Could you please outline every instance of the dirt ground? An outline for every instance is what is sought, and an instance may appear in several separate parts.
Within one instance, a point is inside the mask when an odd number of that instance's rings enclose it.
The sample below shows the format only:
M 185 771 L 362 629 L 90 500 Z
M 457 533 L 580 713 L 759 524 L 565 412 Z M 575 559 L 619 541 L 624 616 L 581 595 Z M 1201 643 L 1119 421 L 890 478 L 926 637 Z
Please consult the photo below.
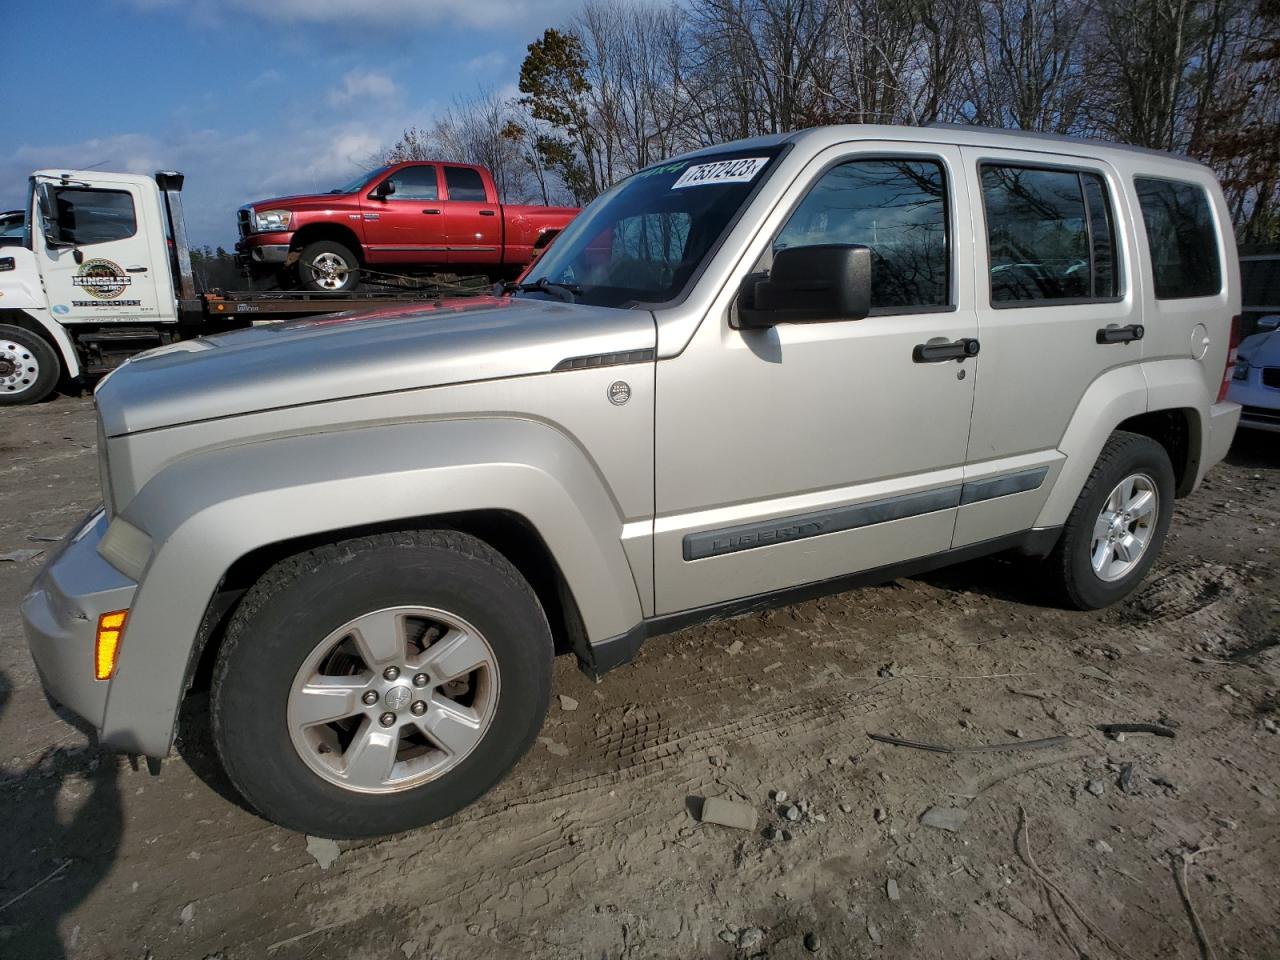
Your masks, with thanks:
M 449 821 L 399 837 L 332 846 L 271 826 L 238 806 L 217 769 L 194 702 L 181 747 L 158 776 L 99 750 L 45 704 L 22 635 L 17 606 L 41 560 L 0 561 L 0 956 L 18 958 L 473 958 L 808 957 L 841 957 L 1072 958 L 1280 958 L 1280 566 L 1280 438 L 1244 435 L 1198 493 L 1179 503 L 1170 540 L 1150 580 L 1125 604 L 1091 615 L 1045 605 L 1026 561 L 995 559 L 651 640 L 634 664 L 593 685 L 564 657 L 556 665 L 557 700 L 537 747 L 493 794 Z M 98 499 L 91 401 L 69 398 L 0 413 L 0 552 L 46 548 Z M 698 822 L 703 797 L 740 799 L 759 813 L 752 832 Z M 1010 751 L 942 754 L 872 741 L 869 731 L 960 747 L 1015 743 Z M 1105 737 L 1099 723 L 1164 723 L 1177 735 Z M 932 807 L 961 811 L 955 833 L 921 823 Z M 1192 908 L 1207 940 L 1198 946 Z

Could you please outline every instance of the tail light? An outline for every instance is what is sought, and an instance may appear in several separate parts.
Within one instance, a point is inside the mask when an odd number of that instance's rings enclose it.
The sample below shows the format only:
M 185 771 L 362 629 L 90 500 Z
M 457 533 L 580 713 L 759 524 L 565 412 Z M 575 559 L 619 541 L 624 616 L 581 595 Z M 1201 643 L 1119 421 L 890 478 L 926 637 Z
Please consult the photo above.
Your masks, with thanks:
M 1233 316 L 1230 323 L 1229 346 L 1217 402 L 1221 402 L 1225 400 L 1231 383 L 1238 354 L 1238 348 L 1241 340 L 1240 331 L 1240 324 L 1241 316 Z

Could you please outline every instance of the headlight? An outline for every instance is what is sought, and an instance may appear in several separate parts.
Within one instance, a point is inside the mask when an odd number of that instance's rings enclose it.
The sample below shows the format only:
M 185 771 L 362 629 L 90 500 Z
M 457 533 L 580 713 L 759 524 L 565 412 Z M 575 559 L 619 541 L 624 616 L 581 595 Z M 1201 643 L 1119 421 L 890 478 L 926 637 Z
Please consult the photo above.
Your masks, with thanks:
M 136 581 L 140 581 L 152 556 L 152 540 L 146 533 L 117 516 L 112 520 L 97 547 L 98 553 L 117 570 Z
M 291 219 L 291 211 L 283 210 L 269 210 L 265 211 L 255 211 L 254 216 L 255 229 L 259 232 L 274 232 L 288 229 Z
M 1237 358 L 1233 373 L 1233 379 L 1241 381 L 1247 380 L 1250 363 L 1247 358 L 1242 356 Z

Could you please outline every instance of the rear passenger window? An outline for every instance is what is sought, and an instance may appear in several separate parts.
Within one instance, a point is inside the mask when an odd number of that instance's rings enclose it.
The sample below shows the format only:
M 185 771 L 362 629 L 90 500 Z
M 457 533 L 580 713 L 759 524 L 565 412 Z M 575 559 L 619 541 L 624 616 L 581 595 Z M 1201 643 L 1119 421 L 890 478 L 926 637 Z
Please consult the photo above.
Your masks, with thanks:
M 1017 166 L 986 164 L 980 168 L 988 238 L 991 301 L 994 306 L 1117 298 L 1119 294 L 1119 273 L 1116 260 L 1113 219 L 1104 180 L 1096 173 Z
M 445 167 L 446 184 L 449 199 L 454 201 L 475 202 L 485 202 L 487 199 L 483 180 L 478 171 L 469 168 L 455 167 Z
M 1161 179 L 1134 178 L 1151 255 L 1155 294 L 1158 299 L 1176 299 L 1216 295 L 1221 289 L 1220 258 L 1211 205 L 1206 191 L 1198 185 Z
M 826 244 L 861 244 L 872 248 L 871 308 L 882 313 L 945 307 L 949 304 L 949 257 L 945 174 L 939 162 L 924 160 L 877 159 L 852 161 L 835 167 L 822 176 L 801 203 L 774 242 L 773 249 Z

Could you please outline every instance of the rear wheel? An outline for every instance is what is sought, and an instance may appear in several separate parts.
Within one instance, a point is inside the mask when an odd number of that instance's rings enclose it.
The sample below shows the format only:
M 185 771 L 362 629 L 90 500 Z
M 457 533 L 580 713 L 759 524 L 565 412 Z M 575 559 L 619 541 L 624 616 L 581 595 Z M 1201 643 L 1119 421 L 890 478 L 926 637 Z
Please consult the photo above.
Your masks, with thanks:
M 1049 563 L 1068 603 L 1080 609 L 1097 609 L 1111 604 L 1130 594 L 1140 583 L 1157 558 L 1173 515 L 1174 475 L 1166 449 L 1146 436 L 1118 431 L 1108 440 L 1070 515 Z
M 528 585 L 502 556 L 472 536 L 441 531 L 397 533 L 342 542 L 281 561 L 252 588 L 233 618 L 215 668 L 212 696 L 215 743 L 229 776 L 245 798 L 267 818 L 295 830 L 337 838 L 375 836 L 398 832 L 452 815 L 494 786 L 529 748 L 541 725 L 550 698 L 552 643 L 545 615 Z
M 333 241 L 318 241 L 307 245 L 301 252 L 297 266 L 301 287 L 305 290 L 317 292 L 346 293 L 355 291 L 359 286 L 359 262 L 355 255 L 348 247 Z
M 39 335 L 20 327 L 0 324 L 0 405 L 15 405 L 38 402 L 48 396 L 57 385 L 61 371 L 58 356 L 51 346 Z

